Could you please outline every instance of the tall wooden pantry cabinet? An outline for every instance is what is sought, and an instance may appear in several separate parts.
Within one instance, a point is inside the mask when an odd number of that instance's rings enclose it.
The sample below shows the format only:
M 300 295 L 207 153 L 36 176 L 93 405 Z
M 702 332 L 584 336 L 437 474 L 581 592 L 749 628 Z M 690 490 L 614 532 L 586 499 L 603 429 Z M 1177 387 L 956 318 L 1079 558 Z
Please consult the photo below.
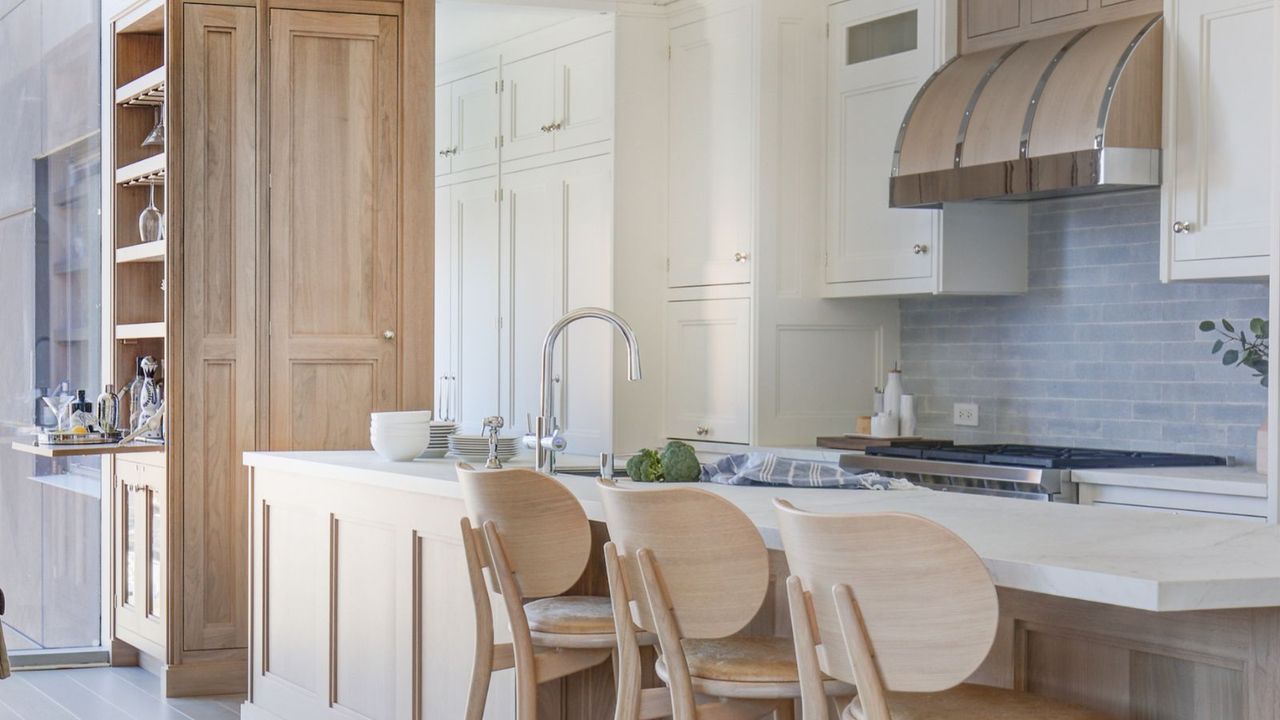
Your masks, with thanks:
M 166 399 L 165 442 L 153 452 L 114 455 L 107 465 L 111 502 L 108 630 L 114 664 L 140 664 L 160 676 L 166 696 L 238 692 L 247 688 L 249 477 L 240 460 L 246 450 L 366 448 L 369 411 L 432 406 L 433 193 L 428 165 L 433 138 L 433 1 L 253 0 L 106 2 L 104 6 L 104 153 L 115 171 L 105 183 L 103 236 L 110 272 L 104 302 L 107 376 L 122 388 L 134 378 L 136 358 L 149 355 L 160 361 Z M 137 220 L 154 192 L 164 237 L 143 243 Z M 165 126 L 162 143 L 141 144 L 159 121 Z

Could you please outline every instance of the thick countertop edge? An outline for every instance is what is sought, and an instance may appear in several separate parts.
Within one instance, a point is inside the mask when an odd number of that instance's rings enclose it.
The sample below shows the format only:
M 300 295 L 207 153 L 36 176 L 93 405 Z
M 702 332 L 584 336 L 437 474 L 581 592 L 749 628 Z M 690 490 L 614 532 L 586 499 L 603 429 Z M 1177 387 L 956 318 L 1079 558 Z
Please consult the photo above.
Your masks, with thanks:
M 1085 484 L 1243 497 L 1265 499 L 1268 491 L 1267 477 L 1250 468 L 1217 466 L 1201 468 L 1094 469 L 1072 470 L 1072 480 L 1078 484 Z

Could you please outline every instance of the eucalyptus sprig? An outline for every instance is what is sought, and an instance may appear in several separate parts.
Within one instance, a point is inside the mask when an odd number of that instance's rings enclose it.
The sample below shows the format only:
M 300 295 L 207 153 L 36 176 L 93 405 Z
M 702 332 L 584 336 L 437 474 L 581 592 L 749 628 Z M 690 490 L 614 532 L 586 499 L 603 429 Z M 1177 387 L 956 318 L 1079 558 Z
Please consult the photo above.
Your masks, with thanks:
M 1269 348 L 1269 322 L 1261 318 L 1255 318 L 1250 321 L 1248 331 L 1242 330 L 1237 331 L 1235 327 L 1229 320 L 1223 319 L 1220 324 L 1209 320 L 1203 321 L 1198 328 L 1203 332 L 1220 334 L 1220 338 L 1216 339 L 1212 349 L 1214 355 L 1221 353 L 1222 363 L 1226 366 L 1244 366 L 1254 371 L 1256 377 L 1261 378 L 1262 386 L 1268 386 Z

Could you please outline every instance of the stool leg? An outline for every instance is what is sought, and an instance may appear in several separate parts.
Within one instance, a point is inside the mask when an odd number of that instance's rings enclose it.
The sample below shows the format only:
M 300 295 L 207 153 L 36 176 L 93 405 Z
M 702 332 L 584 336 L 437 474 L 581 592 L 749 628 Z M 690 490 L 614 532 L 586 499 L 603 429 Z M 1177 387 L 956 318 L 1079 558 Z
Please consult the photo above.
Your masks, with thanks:
M 780 703 L 773 714 L 774 720 L 795 720 L 794 705 L 794 701 L 787 700 Z
M 483 720 L 492 673 L 493 653 L 493 645 L 489 645 L 477 646 L 471 677 L 470 688 L 466 709 L 465 720 Z

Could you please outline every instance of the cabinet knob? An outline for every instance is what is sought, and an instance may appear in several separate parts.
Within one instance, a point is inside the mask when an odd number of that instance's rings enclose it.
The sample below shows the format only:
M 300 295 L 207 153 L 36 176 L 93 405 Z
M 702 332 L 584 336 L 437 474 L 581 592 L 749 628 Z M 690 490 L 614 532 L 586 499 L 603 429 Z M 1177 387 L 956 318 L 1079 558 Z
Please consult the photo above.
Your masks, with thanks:
M 749 253 L 735 252 L 733 257 L 734 261 L 739 263 L 743 263 L 747 261 L 750 257 Z
M 695 431 L 697 435 L 702 436 L 707 436 L 710 432 L 710 428 L 703 425 L 697 426 Z
M 552 131 L 559 131 L 563 129 L 563 124 L 561 121 L 557 121 L 550 126 Z
M 913 254 L 918 255 L 922 255 L 928 253 L 928 246 L 924 244 L 914 244 L 912 250 Z
M 1175 234 L 1186 234 L 1194 231 L 1194 226 L 1192 223 L 1180 221 L 1177 221 L 1173 223 L 1172 229 Z
M 544 125 L 540 127 L 541 132 L 545 133 L 549 133 L 553 131 L 553 126 L 549 124 L 548 125 Z
M 394 330 L 388 329 L 383 332 L 384 339 L 389 340 L 394 340 L 396 336 Z

